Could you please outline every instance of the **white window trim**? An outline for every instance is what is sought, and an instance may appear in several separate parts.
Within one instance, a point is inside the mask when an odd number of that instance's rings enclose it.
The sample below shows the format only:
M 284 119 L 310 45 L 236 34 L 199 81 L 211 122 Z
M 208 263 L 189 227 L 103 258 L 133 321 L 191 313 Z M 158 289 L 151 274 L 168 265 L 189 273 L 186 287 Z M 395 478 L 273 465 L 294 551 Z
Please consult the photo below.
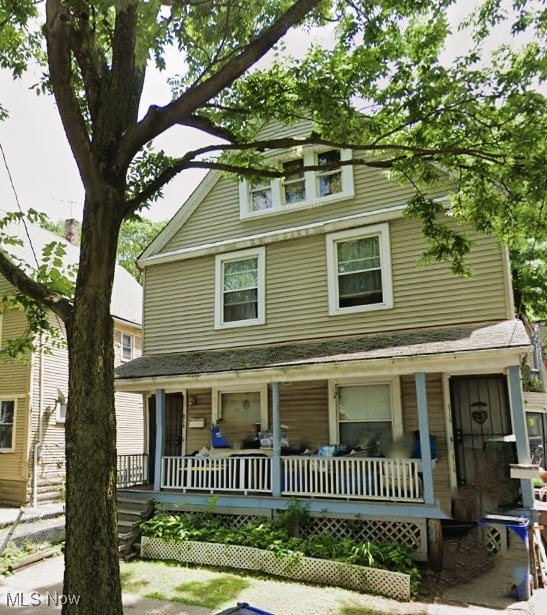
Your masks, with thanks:
M 245 219 L 285 213 L 297 209 L 307 209 L 333 202 L 354 198 L 353 165 L 342 165 L 341 170 L 342 192 L 320 197 L 317 192 L 317 171 L 305 171 L 304 175 L 306 194 L 307 198 L 303 201 L 292 203 L 285 203 L 283 197 L 283 178 L 271 179 L 272 208 L 264 210 L 252 211 L 250 197 L 250 184 L 248 180 L 242 180 L 239 185 L 240 209 L 240 218 Z M 305 166 L 313 166 L 317 164 L 316 158 L 318 153 L 337 148 L 324 147 L 301 149 L 296 156 L 293 149 L 290 153 L 278 158 L 280 163 L 296 158 L 303 158 Z M 349 149 L 340 149 L 340 161 L 351 160 L 353 152 Z
M 7 401 L 14 401 L 14 408 L 13 423 L 11 448 L 0 448 L 0 454 L 7 453 L 12 453 L 15 451 L 16 433 L 17 416 L 18 408 L 18 401 L 16 395 L 4 395 L 0 398 L 0 402 Z
M 258 392 L 260 396 L 261 428 L 262 431 L 268 431 L 268 420 L 269 416 L 268 405 L 268 384 L 261 384 L 259 385 L 237 385 L 212 388 L 212 422 L 213 426 L 221 416 L 221 395 L 224 393 L 251 392 Z
M 400 378 L 397 376 L 393 378 L 369 380 L 365 378 L 328 380 L 329 414 L 329 442 L 336 444 L 340 444 L 340 436 L 339 432 L 337 387 L 350 386 L 390 385 L 391 409 L 392 435 L 394 442 L 402 438 L 404 431 L 403 426 Z
M 388 223 L 347 230 L 327 235 L 326 240 L 328 291 L 329 316 L 357 313 L 392 308 L 393 304 L 389 227 Z M 337 262 L 336 243 L 341 240 L 345 241 L 365 237 L 378 236 L 380 240 L 380 255 L 383 301 L 380 303 L 347 307 L 339 307 Z
M 265 247 L 259 247 L 250 249 L 227 253 L 217 255 L 215 261 L 215 302 L 214 329 L 223 329 L 248 326 L 261 325 L 265 324 Z M 257 257 L 258 261 L 257 266 L 258 279 L 257 290 L 257 318 L 230 322 L 223 322 L 223 266 L 224 262 L 234 260 L 242 260 L 251 257 Z
M 62 402 L 58 400 L 55 401 L 56 423 L 63 424 L 67 421 L 66 420 L 67 401 Z M 63 417 L 62 411 L 64 408 L 64 415 Z
M 120 341 L 120 360 L 123 362 L 127 362 L 132 360 L 135 356 L 135 336 L 131 334 L 122 331 Z M 124 335 L 131 339 L 131 354 L 130 358 L 124 358 Z

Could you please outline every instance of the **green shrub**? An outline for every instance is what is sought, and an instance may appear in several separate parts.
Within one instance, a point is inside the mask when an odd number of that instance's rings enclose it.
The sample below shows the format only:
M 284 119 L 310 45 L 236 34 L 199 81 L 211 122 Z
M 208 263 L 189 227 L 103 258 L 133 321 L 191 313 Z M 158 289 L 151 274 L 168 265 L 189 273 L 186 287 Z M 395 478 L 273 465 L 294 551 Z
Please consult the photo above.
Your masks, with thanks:
M 140 526 L 145 536 L 183 541 L 187 540 L 247 546 L 271 551 L 294 562 L 303 556 L 333 560 L 409 574 L 411 578 L 411 588 L 414 594 L 418 589 L 420 574 L 411 557 L 411 550 L 403 545 L 391 542 L 381 543 L 363 542 L 354 538 L 337 538 L 327 533 L 315 534 L 302 538 L 294 533 L 295 526 L 301 529 L 309 525 L 307 507 L 294 507 L 285 514 L 279 515 L 275 521 L 259 520 L 248 523 L 238 528 L 225 526 L 221 523 L 220 518 L 209 513 L 192 513 L 176 514 L 160 512 Z

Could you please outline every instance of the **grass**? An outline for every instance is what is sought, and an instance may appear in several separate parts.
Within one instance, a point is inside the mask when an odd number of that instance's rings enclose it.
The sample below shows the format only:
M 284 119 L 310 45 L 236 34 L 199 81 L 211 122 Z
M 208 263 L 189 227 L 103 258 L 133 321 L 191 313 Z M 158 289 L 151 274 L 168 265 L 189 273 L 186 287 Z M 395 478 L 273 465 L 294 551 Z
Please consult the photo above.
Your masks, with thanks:
M 142 561 L 121 563 L 121 577 L 123 590 L 143 597 L 215 609 L 226 603 L 235 603 L 242 592 L 250 586 L 249 582 L 243 578 L 231 574 L 219 573 L 214 573 L 214 578 L 210 578 L 211 573 L 207 571 L 205 579 L 204 573 L 197 569 L 191 569 L 176 565 L 168 565 L 164 562 Z M 191 580 L 181 583 L 182 578 L 195 577 Z M 154 590 L 161 587 L 161 591 Z

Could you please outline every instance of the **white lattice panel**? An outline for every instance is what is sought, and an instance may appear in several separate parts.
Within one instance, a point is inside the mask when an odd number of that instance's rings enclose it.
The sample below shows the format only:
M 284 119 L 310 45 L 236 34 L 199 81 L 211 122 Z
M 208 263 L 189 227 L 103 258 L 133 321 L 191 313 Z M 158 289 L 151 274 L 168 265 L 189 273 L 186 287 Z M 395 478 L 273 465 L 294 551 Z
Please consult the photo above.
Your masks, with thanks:
M 350 588 L 369 593 L 374 593 L 401 600 L 410 600 L 410 577 L 405 574 L 347 564 L 334 561 L 303 557 L 297 560 L 277 556 L 270 552 L 248 547 L 210 543 L 190 542 L 179 542 L 154 538 L 142 537 L 141 546 L 141 556 L 146 558 L 181 561 L 187 563 L 255 570 L 275 576 L 285 577 L 322 584 Z

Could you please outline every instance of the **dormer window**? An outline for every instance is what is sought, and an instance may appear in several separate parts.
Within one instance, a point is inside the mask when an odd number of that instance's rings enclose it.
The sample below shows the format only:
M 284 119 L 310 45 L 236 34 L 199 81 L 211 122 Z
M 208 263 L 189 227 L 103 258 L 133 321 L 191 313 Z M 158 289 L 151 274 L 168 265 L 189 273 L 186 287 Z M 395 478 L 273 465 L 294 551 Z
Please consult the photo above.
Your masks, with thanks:
M 318 166 L 325 166 L 325 170 L 317 171 L 318 193 L 320 197 L 324 197 L 342 192 L 342 170 L 339 165 L 340 161 L 340 150 L 330 150 L 318 154 Z
M 293 160 L 283 163 L 283 169 L 285 173 L 283 184 L 283 195 L 285 203 L 294 203 L 306 201 L 305 175 L 303 169 L 304 165 L 304 161 L 301 157 Z
M 272 193 L 271 184 L 267 183 L 259 183 L 250 185 L 250 197 L 251 211 L 254 212 L 268 210 L 272 208 Z
M 283 172 L 283 177 L 254 183 L 245 180 L 240 183 L 240 213 L 241 219 L 287 212 L 291 210 L 315 206 L 353 197 L 353 170 L 351 165 L 343 165 L 343 161 L 351 159 L 351 150 L 309 148 L 298 155 L 292 152 L 278 159 L 277 165 Z M 316 170 L 306 171 L 304 167 L 316 167 Z

